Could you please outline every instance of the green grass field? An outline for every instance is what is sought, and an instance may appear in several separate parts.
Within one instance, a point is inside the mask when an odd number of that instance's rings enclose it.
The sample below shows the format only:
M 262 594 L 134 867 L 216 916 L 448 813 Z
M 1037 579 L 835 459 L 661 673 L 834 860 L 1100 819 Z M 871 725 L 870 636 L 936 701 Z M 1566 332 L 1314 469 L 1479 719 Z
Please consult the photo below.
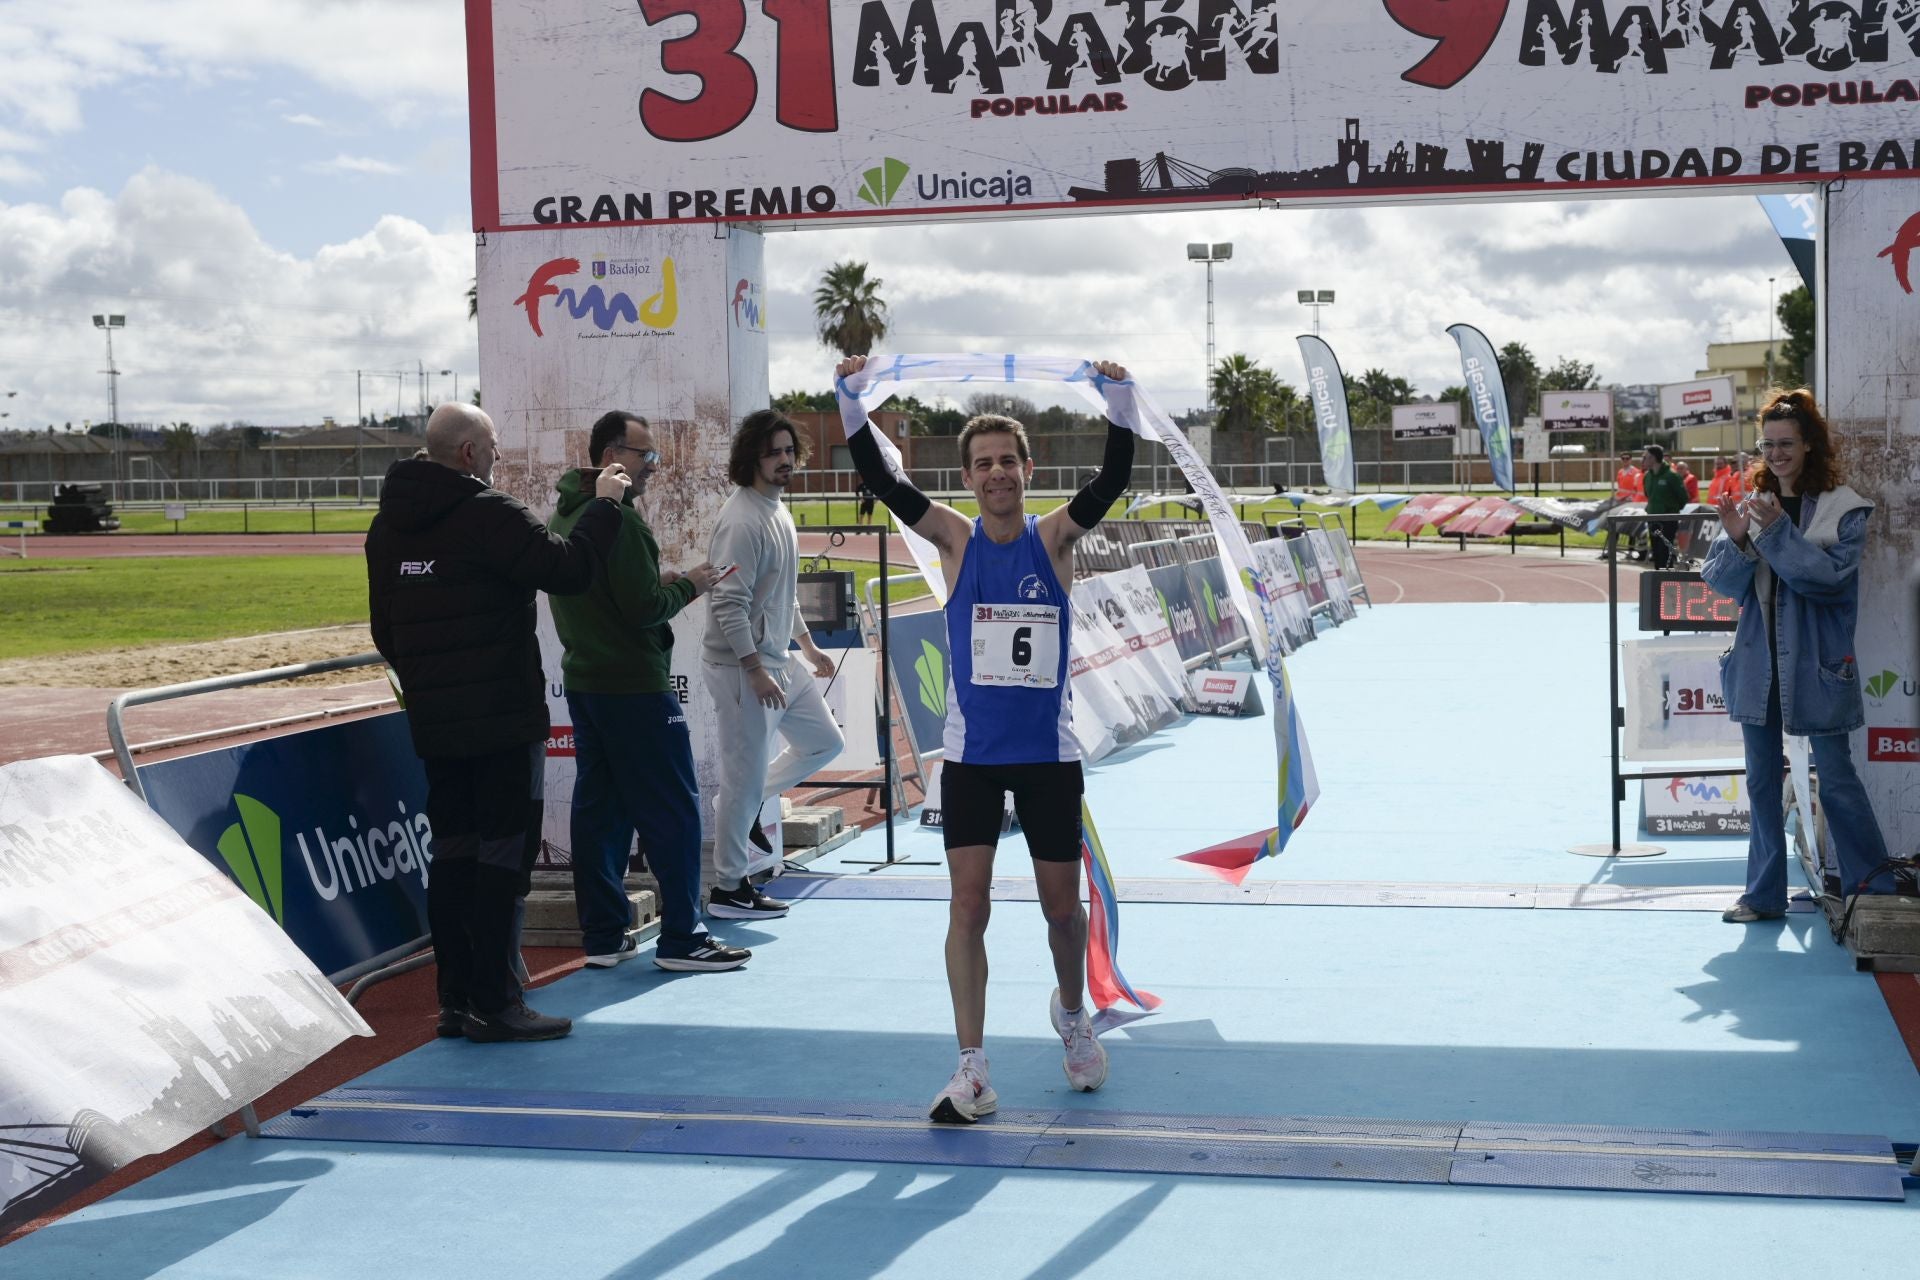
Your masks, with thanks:
M 215 639 L 364 621 L 368 615 L 365 564 L 361 556 L 223 557 L 0 561 L 0 660 Z
M 123 532 L 147 534 L 177 533 L 335 533 L 367 531 L 376 509 L 371 506 L 357 507 L 319 503 L 310 508 L 306 505 L 197 506 L 189 504 L 187 518 L 177 523 L 166 519 L 162 510 L 115 508 Z M 37 521 L 45 515 L 45 508 L 0 506 L 0 520 L 35 520 L 36 528 L 28 532 L 30 537 L 38 533 Z M 0 529 L 0 534 L 14 533 Z

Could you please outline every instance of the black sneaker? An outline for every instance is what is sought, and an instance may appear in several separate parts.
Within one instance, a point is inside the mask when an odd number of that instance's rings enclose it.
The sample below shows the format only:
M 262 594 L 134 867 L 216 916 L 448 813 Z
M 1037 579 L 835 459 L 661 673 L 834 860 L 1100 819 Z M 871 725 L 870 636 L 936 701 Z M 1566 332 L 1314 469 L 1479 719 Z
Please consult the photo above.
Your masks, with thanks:
M 689 943 L 678 947 L 663 943 L 657 946 L 654 961 L 657 967 L 671 971 L 706 972 L 736 969 L 746 964 L 751 957 L 752 951 L 723 944 L 708 934 L 699 934 Z
M 521 1001 L 494 1014 L 484 1015 L 474 1011 L 468 1013 L 463 1023 L 464 1034 L 469 1041 L 481 1043 L 512 1042 L 551 1040 L 566 1037 L 573 1027 L 570 1019 L 539 1014 Z
M 439 1011 L 435 1031 L 437 1038 L 457 1038 L 465 1035 L 464 1022 L 469 1012 L 465 1005 L 442 1005 Z
M 636 956 L 638 949 L 636 940 L 630 933 L 623 936 L 618 946 L 610 952 L 590 953 L 586 955 L 584 962 L 587 967 L 610 968 Z
M 710 892 L 707 914 L 714 917 L 737 919 L 767 919 L 783 917 L 789 910 L 790 903 L 769 897 L 749 882 L 744 881 L 734 889 L 726 890 L 716 886 Z
M 770 854 L 774 851 L 757 815 L 754 819 L 748 835 L 750 842 L 763 853 Z

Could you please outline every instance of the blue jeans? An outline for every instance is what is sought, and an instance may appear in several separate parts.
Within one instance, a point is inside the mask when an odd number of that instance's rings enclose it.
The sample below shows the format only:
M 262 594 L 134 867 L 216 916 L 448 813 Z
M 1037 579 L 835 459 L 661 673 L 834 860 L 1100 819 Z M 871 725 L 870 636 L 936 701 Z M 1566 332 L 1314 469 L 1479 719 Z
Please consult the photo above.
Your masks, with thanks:
M 1781 711 L 1776 694 L 1764 725 L 1743 724 L 1748 792 L 1752 814 L 1745 901 L 1758 911 L 1784 911 L 1787 904 L 1787 852 L 1784 839 L 1783 744 Z M 1819 797 L 1845 893 L 1891 893 L 1891 877 L 1885 873 L 1861 891 L 1860 881 L 1888 858 L 1885 843 L 1850 754 L 1848 734 L 1810 735 L 1812 763 L 1817 773 Z
M 616 950 L 631 924 L 631 907 L 622 883 L 636 830 L 659 889 L 662 948 L 688 947 L 698 931 L 701 833 L 697 784 L 685 711 L 672 693 L 614 694 L 568 691 L 565 696 L 573 719 L 577 763 L 571 820 L 572 868 L 577 910 L 587 954 L 607 954 Z

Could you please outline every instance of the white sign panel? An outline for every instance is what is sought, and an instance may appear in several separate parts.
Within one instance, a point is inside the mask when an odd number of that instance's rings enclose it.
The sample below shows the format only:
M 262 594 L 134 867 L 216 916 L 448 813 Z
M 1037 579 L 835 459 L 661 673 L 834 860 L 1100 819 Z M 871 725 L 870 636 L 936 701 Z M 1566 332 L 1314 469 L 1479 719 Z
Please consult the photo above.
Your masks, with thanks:
M 135 1157 L 164 1151 L 277 1086 L 346 1038 L 373 1033 L 279 927 L 218 869 L 190 847 L 111 775 L 91 760 L 71 755 L 0 766 L 0 1028 L 0 1192 L 0 1231 L 40 1212 Z
M 1607 431 L 1613 426 L 1613 394 L 1609 391 L 1568 391 L 1542 390 L 1541 395 L 1542 412 L 1541 419 L 1545 431 Z
M 1623 696 L 1626 713 L 1622 756 L 1641 761 L 1686 761 L 1743 759 L 1744 739 L 1739 727 L 1728 719 L 1717 663 L 1728 642 L 1724 635 L 1638 639 L 1621 643 Z
M 1452 437 L 1458 433 L 1460 421 L 1460 406 L 1456 401 L 1419 404 L 1395 405 L 1392 411 L 1392 435 L 1395 440 Z
M 783 0 L 467 0 L 475 227 L 486 230 L 581 223 L 903 217 L 1237 202 L 1656 188 L 1911 174 L 1920 168 L 1912 128 L 1920 16 L 1911 5 L 1764 0 L 1601 5 L 1598 0 L 1365 0 L 1313 5 L 1265 0 Z
M 1743 775 L 1719 774 L 1642 780 L 1641 831 L 1653 836 L 1703 835 L 1748 835 L 1751 825 L 1751 811 Z
M 1669 430 L 1731 422 L 1735 421 L 1734 380 L 1731 376 L 1719 376 L 1680 383 L 1662 385 L 1659 390 L 1661 423 L 1664 429 Z

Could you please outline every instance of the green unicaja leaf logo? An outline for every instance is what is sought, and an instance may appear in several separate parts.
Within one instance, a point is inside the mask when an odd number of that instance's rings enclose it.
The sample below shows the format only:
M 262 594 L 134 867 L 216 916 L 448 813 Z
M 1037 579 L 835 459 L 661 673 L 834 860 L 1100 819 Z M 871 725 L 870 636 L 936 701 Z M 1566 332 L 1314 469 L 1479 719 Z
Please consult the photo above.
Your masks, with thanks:
M 889 156 L 880 165 L 863 172 L 863 183 L 856 193 L 859 199 L 875 206 L 884 207 L 890 204 L 910 171 L 910 166 Z
M 1217 626 L 1219 622 L 1219 616 L 1215 594 L 1212 589 L 1210 582 L 1202 581 L 1205 610 L 1210 624 Z
M 914 668 L 919 678 L 919 700 L 934 716 L 944 718 L 947 710 L 945 692 L 945 661 L 938 647 L 930 641 L 922 639 L 922 656 L 914 662 Z
M 240 820 L 226 829 L 217 842 L 217 849 L 237 882 L 253 901 L 280 923 L 284 923 L 284 900 L 282 894 L 281 822 L 276 813 L 252 797 L 236 793 L 233 798 Z
M 1880 700 L 1893 690 L 1899 680 L 1897 673 L 1891 670 L 1884 670 L 1866 682 L 1865 691 L 1876 700 Z

